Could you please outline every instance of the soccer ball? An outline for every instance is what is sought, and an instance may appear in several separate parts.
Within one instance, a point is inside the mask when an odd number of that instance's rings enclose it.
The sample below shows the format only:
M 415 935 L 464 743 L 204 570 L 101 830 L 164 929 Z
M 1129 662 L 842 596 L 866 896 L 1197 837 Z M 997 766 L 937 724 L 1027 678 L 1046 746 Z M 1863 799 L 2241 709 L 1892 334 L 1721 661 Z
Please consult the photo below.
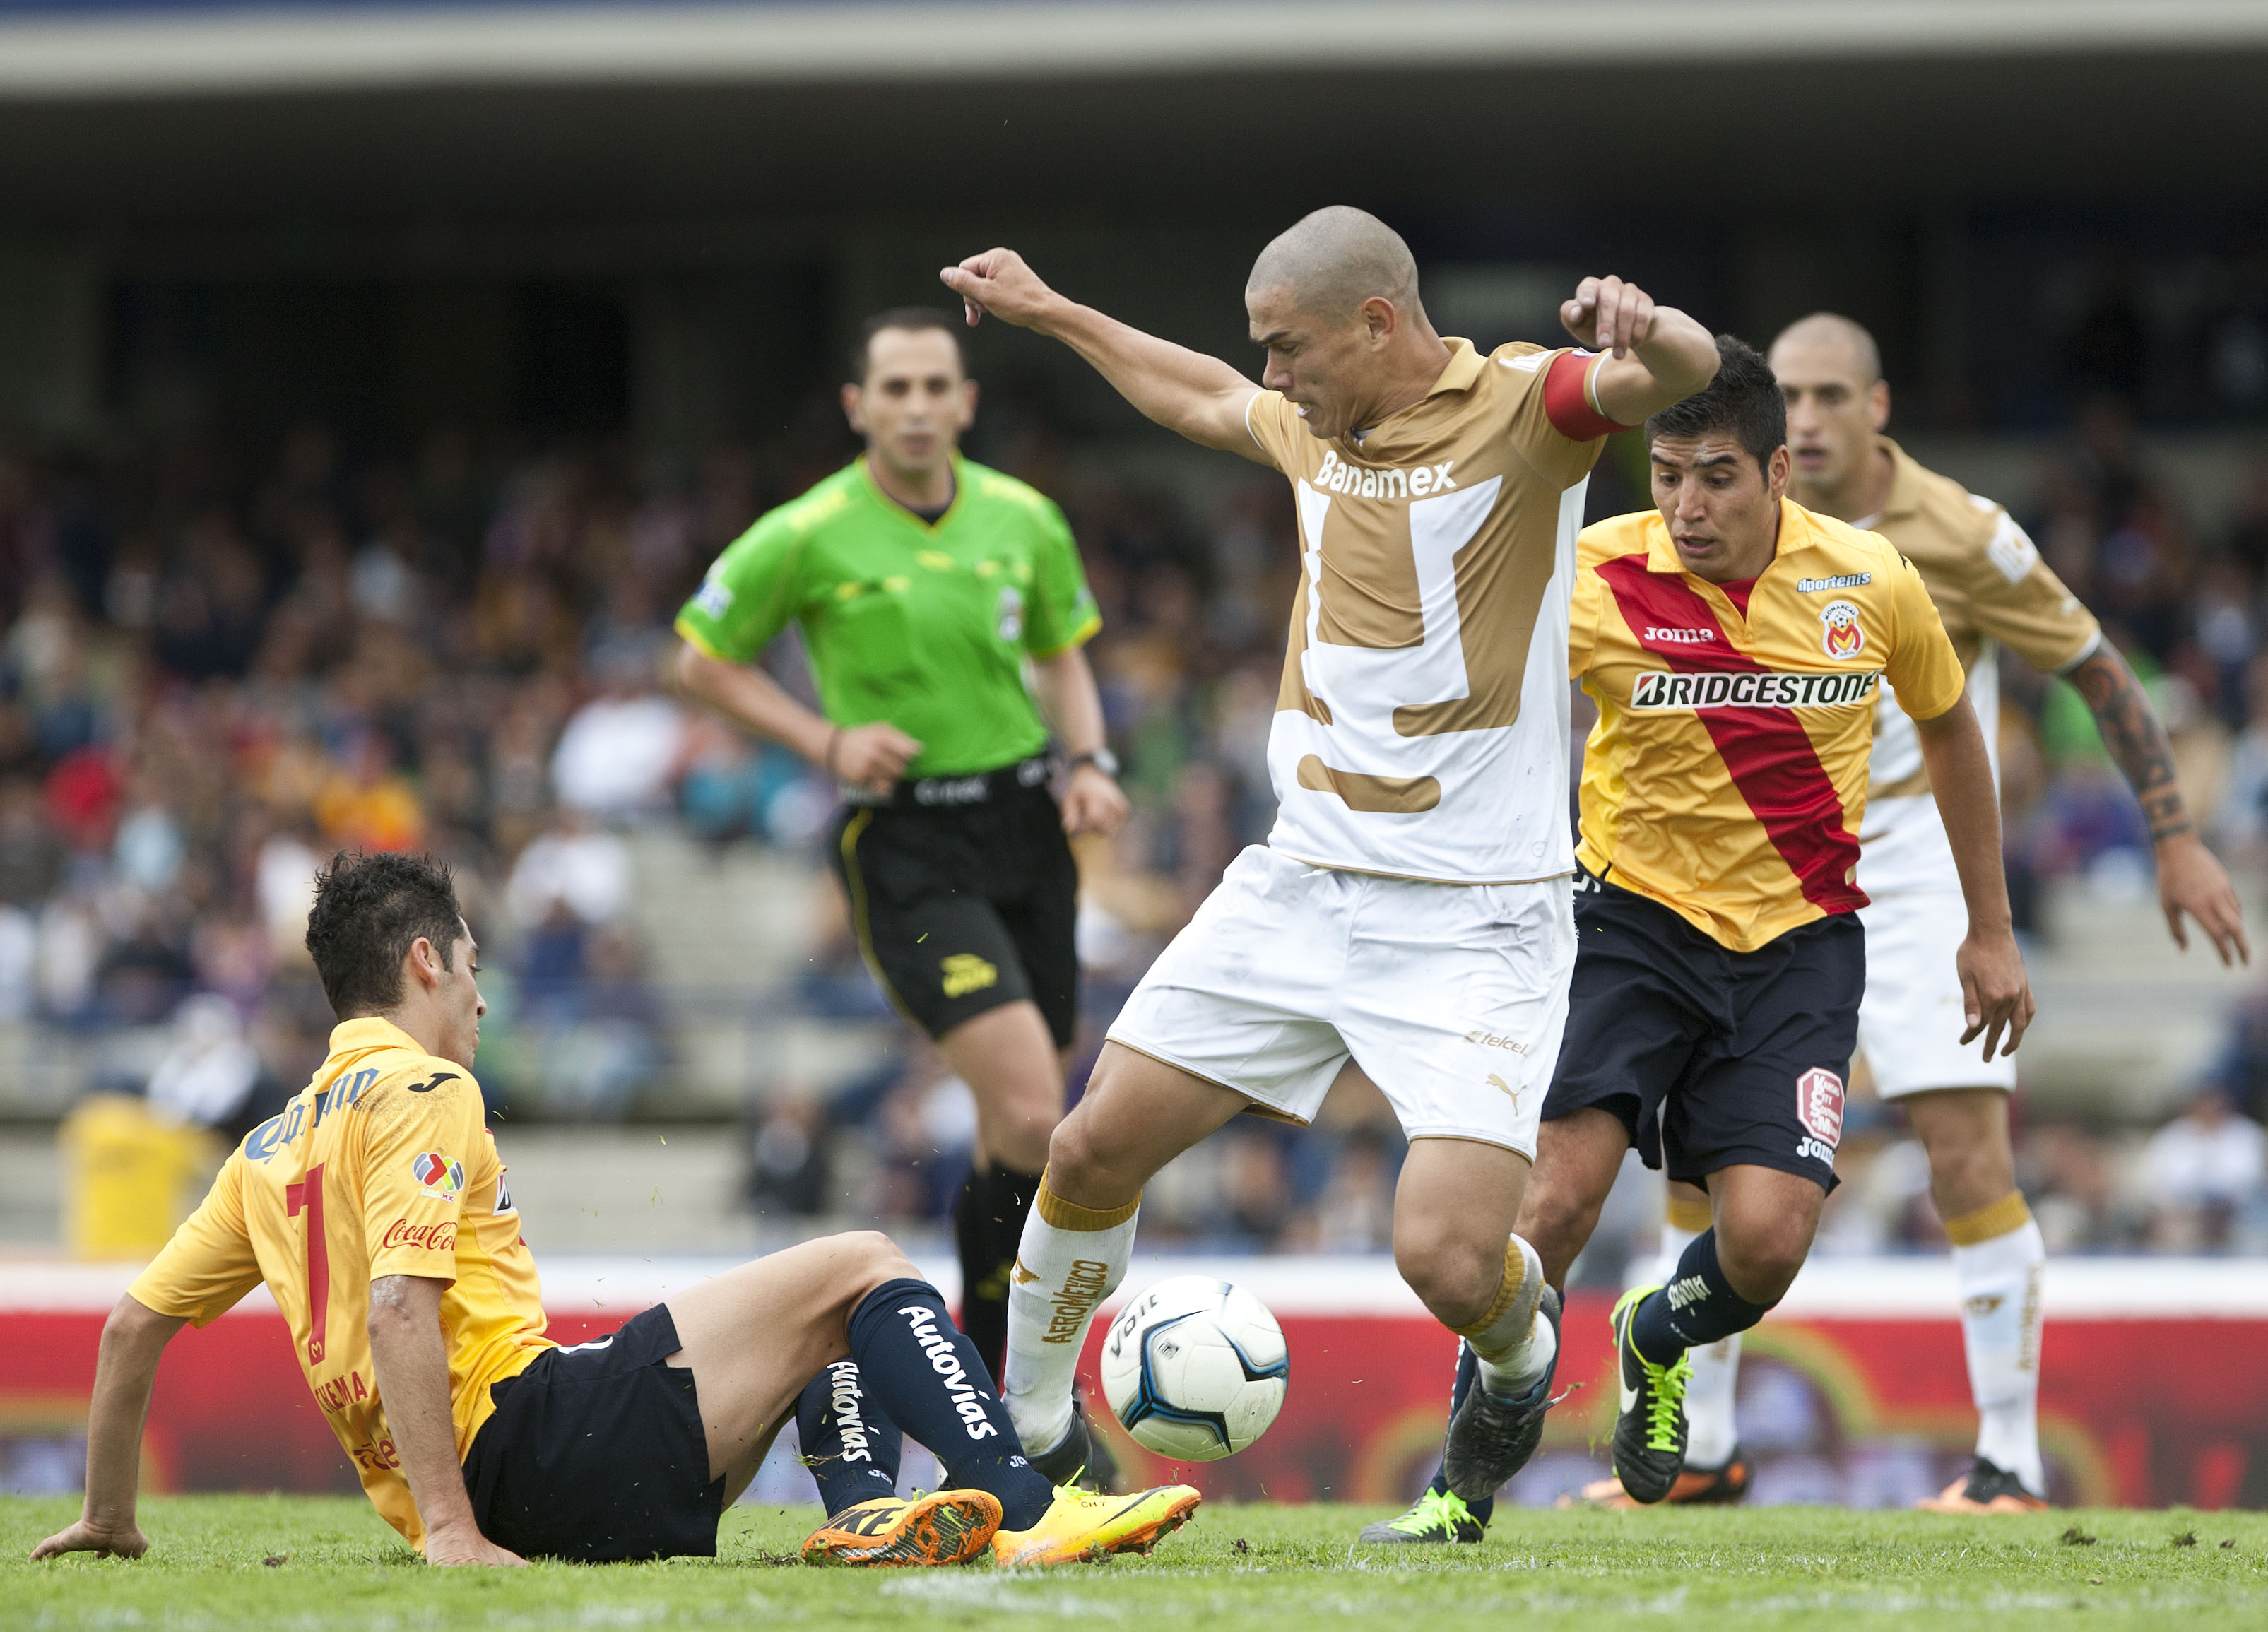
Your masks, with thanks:
M 1267 1430 L 1282 1407 L 1288 1386 L 1288 1355 L 1282 1331 L 1273 1315 L 1253 1294 L 1230 1283 L 1208 1276 L 1185 1275 L 1162 1280 L 1135 1297 L 1112 1323 L 1102 1342 L 1100 1373 L 1111 1410 L 1138 1444 L 1172 1460 L 1211 1461 L 1242 1451 Z

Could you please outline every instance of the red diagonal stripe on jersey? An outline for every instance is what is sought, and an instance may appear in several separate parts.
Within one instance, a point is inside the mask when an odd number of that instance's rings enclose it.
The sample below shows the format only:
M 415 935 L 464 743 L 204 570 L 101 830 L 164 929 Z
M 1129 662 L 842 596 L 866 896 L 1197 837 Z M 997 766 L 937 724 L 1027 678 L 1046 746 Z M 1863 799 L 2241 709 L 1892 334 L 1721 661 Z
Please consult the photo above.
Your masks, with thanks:
M 1827 912 L 1850 911 L 1868 904 L 1868 897 L 1852 881 L 1859 854 L 1857 840 L 1846 829 L 1843 803 L 1793 709 L 1697 709 L 1732 780 L 1798 880 L 1805 899 Z M 1601 563 L 1598 570 L 1638 643 L 1675 673 L 1763 673 L 1764 666 L 1731 648 L 1707 602 L 1678 577 L 1649 571 L 1644 555 L 1631 555 Z M 1649 638 L 1649 629 L 1709 630 L 1716 639 L 1691 645 Z

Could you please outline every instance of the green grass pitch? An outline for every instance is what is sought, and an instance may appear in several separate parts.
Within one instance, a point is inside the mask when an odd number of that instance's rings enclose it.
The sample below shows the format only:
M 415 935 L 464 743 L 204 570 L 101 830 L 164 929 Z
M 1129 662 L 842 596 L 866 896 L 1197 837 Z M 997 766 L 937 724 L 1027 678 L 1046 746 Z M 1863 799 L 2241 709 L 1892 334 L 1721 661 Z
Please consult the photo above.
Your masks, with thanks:
M 1997 1632 L 2014 1628 L 2199 1628 L 2268 1626 L 2268 1514 L 2097 1511 L 1975 1520 L 1797 1508 L 1610 1514 L 1506 1511 L 1482 1546 L 1400 1550 L 1349 1546 L 1355 1530 L 1385 1509 L 1211 1505 L 1151 1557 L 1007 1575 L 983 1564 L 949 1571 L 808 1570 L 793 1555 L 818 1510 L 740 1507 L 727 1516 L 719 1560 L 602 1567 L 541 1566 L 523 1571 L 428 1571 L 358 1498 L 209 1496 L 151 1499 L 141 1516 L 154 1548 L 143 1561 L 26 1562 L 33 1543 L 77 1516 L 75 1500 L 0 1498 L 0 1625 L 12 1628 L 372 1629 L 733 1627 L 904 1628 L 909 1624 L 1032 1626 L 1050 1621 L 1167 1628 L 1314 1625 L 1433 1632 L 1464 1624 L 1594 1629 L 1615 1622 L 1765 1629 L 1892 1626 Z

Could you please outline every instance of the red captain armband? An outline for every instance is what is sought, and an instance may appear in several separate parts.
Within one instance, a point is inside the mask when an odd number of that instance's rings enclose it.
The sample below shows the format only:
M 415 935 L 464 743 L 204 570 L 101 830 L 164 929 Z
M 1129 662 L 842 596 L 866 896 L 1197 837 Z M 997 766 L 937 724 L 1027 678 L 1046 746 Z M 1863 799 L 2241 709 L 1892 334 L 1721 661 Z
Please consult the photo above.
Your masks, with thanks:
M 1590 377 L 1601 357 L 1577 351 L 1566 351 L 1554 359 L 1544 376 L 1543 394 L 1546 416 L 1552 427 L 1572 441 L 1585 442 L 1631 429 L 1605 417 L 1594 404 L 1589 389 Z

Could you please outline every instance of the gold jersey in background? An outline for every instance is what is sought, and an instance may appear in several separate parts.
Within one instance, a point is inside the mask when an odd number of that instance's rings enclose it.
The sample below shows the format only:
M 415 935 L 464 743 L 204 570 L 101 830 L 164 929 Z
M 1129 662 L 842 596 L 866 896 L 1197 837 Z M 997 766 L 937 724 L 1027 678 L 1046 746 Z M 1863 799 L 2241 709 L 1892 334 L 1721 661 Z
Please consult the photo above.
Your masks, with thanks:
M 1268 756 L 1279 814 L 1269 844 L 1315 865 L 1449 883 L 1510 883 L 1563 875 L 1572 869 L 1565 819 L 1567 767 L 1566 606 L 1587 476 L 1611 423 L 1598 411 L 1594 387 L 1599 358 L 1513 343 L 1485 357 L 1461 338 L 1429 394 L 1366 430 L 1325 442 L 1308 434 L 1294 406 L 1277 392 L 1261 392 L 1248 406 L 1247 423 L 1258 445 L 1293 484 L 1303 563 Z
M 2032 542 L 2003 507 L 1921 466 L 1894 442 L 1884 437 L 1880 444 L 1893 461 L 1893 482 L 1881 514 L 1862 524 L 1890 539 L 1918 571 L 1967 673 L 1970 697 L 1998 767 L 1999 673 L 1995 648 L 2004 645 L 2043 673 L 2064 673 L 2095 652 L 2102 636 L 2096 620 L 2043 562 Z M 1957 893 L 1958 879 L 1911 723 L 1887 693 L 1877 709 L 1861 871 L 1862 882 L 1871 896 L 1918 890 Z

